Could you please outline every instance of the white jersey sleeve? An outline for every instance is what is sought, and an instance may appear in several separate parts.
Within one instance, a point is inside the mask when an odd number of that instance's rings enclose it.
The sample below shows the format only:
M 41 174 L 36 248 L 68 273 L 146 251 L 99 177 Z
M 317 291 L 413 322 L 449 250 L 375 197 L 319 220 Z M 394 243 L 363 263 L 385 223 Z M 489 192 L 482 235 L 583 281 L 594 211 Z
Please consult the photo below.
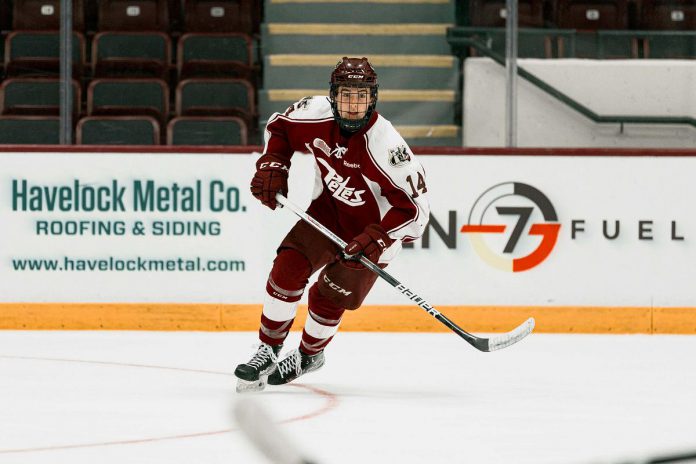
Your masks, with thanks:
M 428 222 L 430 210 L 427 194 L 426 172 L 407 144 L 389 121 L 380 116 L 377 121 L 364 135 L 369 164 L 362 169 L 364 176 L 379 187 L 380 191 L 376 196 L 382 215 L 381 224 L 391 238 L 407 242 L 415 240 L 421 236 Z

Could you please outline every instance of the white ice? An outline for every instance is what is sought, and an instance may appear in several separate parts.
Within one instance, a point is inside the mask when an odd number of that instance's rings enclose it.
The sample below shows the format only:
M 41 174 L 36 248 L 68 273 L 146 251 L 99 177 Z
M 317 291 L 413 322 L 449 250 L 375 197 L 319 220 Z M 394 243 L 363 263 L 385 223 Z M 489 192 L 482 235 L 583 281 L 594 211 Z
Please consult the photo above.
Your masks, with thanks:
M 479 353 L 453 334 L 377 334 L 340 332 L 326 351 L 327 363 L 323 369 L 299 379 L 296 385 L 269 388 L 253 396 L 299 447 L 321 464 L 389 463 L 574 464 L 622 462 L 649 455 L 696 449 L 696 336 L 608 336 L 534 334 L 517 345 L 494 353 Z M 252 355 L 255 333 L 129 332 L 28 332 L 0 331 L 0 464 L 138 464 L 219 464 L 267 462 L 240 432 L 229 413 L 240 396 L 235 393 L 234 366 Z M 300 335 L 294 331 L 286 344 L 287 349 L 297 345 Z

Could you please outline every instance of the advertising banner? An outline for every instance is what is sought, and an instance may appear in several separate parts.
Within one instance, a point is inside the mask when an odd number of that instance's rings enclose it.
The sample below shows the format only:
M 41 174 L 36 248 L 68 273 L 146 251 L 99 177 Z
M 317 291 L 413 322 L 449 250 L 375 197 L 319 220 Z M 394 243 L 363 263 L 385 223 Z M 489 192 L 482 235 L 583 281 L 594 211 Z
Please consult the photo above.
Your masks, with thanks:
M 249 185 L 257 156 L 208 154 L 151 154 L 14 153 L 0 155 L 0 298 L 5 302 L 210 302 L 259 303 L 274 254 L 274 249 L 284 232 L 295 220 L 288 215 L 272 213 L 250 196 Z
M 696 220 L 694 216 L 696 157 L 453 156 L 421 155 L 431 207 L 431 221 L 422 239 L 403 251 L 386 270 L 435 305 L 696 307 L 692 283 L 696 274 Z M 297 219 L 290 211 L 270 211 L 251 197 L 248 186 L 258 154 L 165 154 L 7 153 L 0 155 L 0 302 L 136 302 L 260 304 L 277 245 Z M 305 207 L 309 202 L 316 172 L 312 157 L 296 154 L 291 168 L 290 199 Z M 365 304 L 394 305 L 409 303 L 388 284 L 378 281 Z
M 696 218 L 693 214 L 696 192 L 693 175 L 696 170 L 696 157 L 609 157 L 459 156 L 455 157 L 429 156 L 421 158 L 426 168 L 432 209 L 429 231 L 419 245 L 425 252 L 411 255 L 397 261 L 394 266 L 415 285 L 422 286 L 441 304 L 564 306 L 696 306 L 692 282 L 696 276 Z

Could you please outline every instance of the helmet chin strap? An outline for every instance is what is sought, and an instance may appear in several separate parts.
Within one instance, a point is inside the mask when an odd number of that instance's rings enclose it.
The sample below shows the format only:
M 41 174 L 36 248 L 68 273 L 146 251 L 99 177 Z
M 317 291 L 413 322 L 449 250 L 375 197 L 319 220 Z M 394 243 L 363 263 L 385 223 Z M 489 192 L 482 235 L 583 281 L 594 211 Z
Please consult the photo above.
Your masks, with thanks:
M 339 126 L 342 130 L 350 133 L 359 131 L 361 129 L 366 125 L 370 118 L 372 114 L 373 110 L 368 110 L 363 118 L 357 119 L 350 119 L 341 117 L 340 114 L 336 114 L 337 112 L 334 113 L 334 117 Z

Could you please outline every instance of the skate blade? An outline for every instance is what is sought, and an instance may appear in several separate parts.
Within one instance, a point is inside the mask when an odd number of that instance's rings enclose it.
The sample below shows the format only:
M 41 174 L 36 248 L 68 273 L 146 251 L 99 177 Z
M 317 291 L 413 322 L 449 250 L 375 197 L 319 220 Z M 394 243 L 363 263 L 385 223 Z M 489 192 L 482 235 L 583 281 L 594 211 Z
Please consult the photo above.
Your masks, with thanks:
M 246 381 L 239 378 L 236 388 L 236 393 L 248 393 L 259 392 L 264 390 L 267 384 L 267 378 L 261 378 L 256 381 Z

